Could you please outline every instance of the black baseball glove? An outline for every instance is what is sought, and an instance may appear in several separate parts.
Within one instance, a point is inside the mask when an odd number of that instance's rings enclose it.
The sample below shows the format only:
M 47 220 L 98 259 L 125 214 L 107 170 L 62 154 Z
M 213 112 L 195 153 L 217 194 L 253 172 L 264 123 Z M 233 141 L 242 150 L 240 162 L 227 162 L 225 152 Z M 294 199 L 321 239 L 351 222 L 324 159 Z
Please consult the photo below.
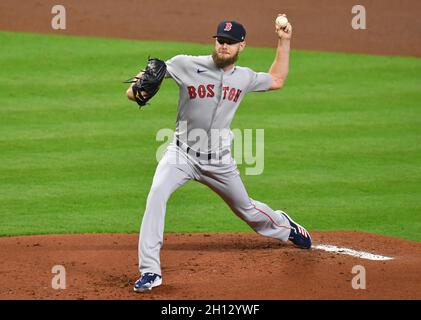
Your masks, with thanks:
M 165 62 L 159 59 L 149 57 L 147 65 L 143 73 L 129 81 L 124 81 L 127 83 L 134 83 L 132 87 L 133 94 L 137 103 L 140 108 L 146 104 L 158 91 L 163 80 L 166 74 L 166 66 Z

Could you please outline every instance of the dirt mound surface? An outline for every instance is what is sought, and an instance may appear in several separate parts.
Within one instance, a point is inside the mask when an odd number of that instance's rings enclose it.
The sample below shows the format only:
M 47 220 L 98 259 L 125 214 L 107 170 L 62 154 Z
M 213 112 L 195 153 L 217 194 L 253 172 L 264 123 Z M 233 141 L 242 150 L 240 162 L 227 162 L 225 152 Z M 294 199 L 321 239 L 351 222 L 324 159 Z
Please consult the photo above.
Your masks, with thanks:
M 278 300 L 283 299 L 421 299 L 421 276 L 418 269 L 421 264 L 421 243 L 358 232 L 313 232 L 314 245 L 333 245 L 395 258 L 387 261 L 373 261 L 339 253 L 327 252 L 319 249 L 301 250 L 289 243 L 284 243 L 252 233 L 218 233 L 166 234 L 161 257 L 164 284 L 149 294 L 133 293 L 133 283 L 138 278 L 137 263 L 137 234 L 125 234 L 59 235 L 10 237 L 0 238 L 0 299 L 157 299 L 161 300 L 234 299 Z M 356 273 L 351 273 L 355 265 L 364 266 L 366 275 L 366 289 L 354 289 L 352 285 Z M 66 289 L 53 289 L 52 284 L 56 274 L 51 271 L 56 264 L 64 267 Z

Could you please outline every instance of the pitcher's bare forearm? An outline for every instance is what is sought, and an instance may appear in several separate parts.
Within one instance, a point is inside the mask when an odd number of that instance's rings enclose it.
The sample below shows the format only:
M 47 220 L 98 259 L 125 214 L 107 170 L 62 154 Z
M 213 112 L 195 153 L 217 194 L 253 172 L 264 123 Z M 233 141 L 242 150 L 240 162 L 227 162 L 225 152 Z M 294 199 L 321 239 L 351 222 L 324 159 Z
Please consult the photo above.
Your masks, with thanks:
M 274 61 L 271 66 L 268 72 L 272 77 L 273 81 L 270 89 L 273 90 L 280 89 L 284 84 L 288 75 L 289 68 L 290 43 L 292 35 L 292 25 L 288 22 L 284 28 L 276 24 L 275 25 L 275 32 L 278 37 L 278 41 L 276 53 Z M 281 14 L 278 16 L 286 16 Z
M 126 92 L 126 94 L 129 100 L 136 101 L 134 96 L 132 88 L 134 84 L 133 82 L 129 87 Z M 135 76 L 137 77 L 142 77 L 140 76 L 144 73 L 143 72 L 142 70 L 141 72 L 138 72 L 140 73 Z M 135 79 L 136 78 L 132 79 L 135 80 Z
M 279 39 L 276 54 L 274 61 L 271 66 L 268 73 L 272 75 L 273 81 L 271 88 L 272 90 L 281 88 L 284 84 L 288 75 L 289 69 L 290 42 L 290 40 L 285 40 Z

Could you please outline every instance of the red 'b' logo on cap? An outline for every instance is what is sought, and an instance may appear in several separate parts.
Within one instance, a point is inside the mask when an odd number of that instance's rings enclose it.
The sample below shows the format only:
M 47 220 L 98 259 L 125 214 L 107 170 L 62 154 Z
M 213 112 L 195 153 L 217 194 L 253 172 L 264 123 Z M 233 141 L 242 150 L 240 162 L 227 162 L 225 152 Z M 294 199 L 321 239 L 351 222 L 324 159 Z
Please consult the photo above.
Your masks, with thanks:
M 232 27 L 232 23 L 230 22 L 226 22 L 225 26 L 224 31 L 230 31 Z

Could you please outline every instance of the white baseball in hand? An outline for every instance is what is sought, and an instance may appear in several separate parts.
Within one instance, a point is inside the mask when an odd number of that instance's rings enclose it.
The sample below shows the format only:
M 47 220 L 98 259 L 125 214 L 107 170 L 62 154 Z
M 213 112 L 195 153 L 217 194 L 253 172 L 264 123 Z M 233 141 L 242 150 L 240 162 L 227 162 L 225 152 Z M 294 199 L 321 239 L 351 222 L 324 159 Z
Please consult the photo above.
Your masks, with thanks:
M 288 19 L 284 16 L 278 16 L 275 21 L 275 22 L 279 27 L 284 28 L 286 27 L 288 23 Z

